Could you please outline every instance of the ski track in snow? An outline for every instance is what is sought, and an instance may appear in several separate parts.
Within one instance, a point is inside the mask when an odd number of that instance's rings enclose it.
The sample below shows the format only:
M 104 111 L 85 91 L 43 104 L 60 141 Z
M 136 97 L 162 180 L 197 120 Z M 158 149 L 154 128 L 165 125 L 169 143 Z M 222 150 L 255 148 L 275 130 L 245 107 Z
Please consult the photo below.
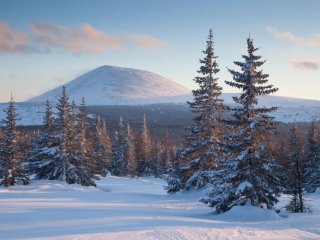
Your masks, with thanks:
M 233 208 L 230 212 L 220 215 L 213 215 L 211 209 L 198 201 L 205 192 L 197 191 L 172 195 L 166 194 L 162 187 L 166 184 L 162 180 L 153 178 L 145 178 L 133 179 L 108 176 L 97 182 L 99 188 L 70 185 L 57 181 L 32 181 L 31 185 L 6 188 L 0 186 L 0 239 L 8 240 L 13 239 L 104 239 L 127 240 L 136 239 L 140 240 L 153 239 L 165 240 L 196 239 L 204 240 L 221 239 L 320 239 L 320 191 L 310 195 L 310 203 L 315 211 L 311 214 L 290 214 L 286 217 L 281 217 L 272 211 L 247 206 Z M 287 199 L 285 195 L 281 199 L 279 207 L 283 206 Z

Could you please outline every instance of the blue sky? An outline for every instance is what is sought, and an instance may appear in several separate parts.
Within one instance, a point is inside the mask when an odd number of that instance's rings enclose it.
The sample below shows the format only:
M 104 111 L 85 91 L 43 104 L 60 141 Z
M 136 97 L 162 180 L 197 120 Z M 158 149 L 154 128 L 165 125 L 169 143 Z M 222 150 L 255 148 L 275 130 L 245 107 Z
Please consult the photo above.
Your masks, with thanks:
M 246 46 L 246 39 L 250 33 L 256 46 L 261 48 L 259 52 L 267 61 L 263 68 L 265 73 L 270 73 L 270 82 L 280 89 L 277 95 L 305 98 L 320 99 L 320 78 L 320 16 L 318 12 L 320 8 L 320 1 L 314 0 L 303 1 L 287 0 L 278 1 L 234 0 L 217 1 L 211 0 L 164 0 L 160 1 L 142 0 L 107 0 L 66 0 L 62 1 L 48 0 L 1 0 L 0 19 L 0 101 L 7 101 L 12 91 L 17 101 L 21 101 L 69 81 L 87 71 L 103 65 L 111 65 L 149 70 L 169 78 L 189 88 L 197 87 L 191 80 L 196 76 L 209 28 L 214 28 L 215 52 L 219 57 L 218 63 L 221 70 L 218 76 L 225 92 L 237 91 L 223 84 L 224 80 L 231 80 L 227 68 L 236 68 L 232 61 L 240 60 Z

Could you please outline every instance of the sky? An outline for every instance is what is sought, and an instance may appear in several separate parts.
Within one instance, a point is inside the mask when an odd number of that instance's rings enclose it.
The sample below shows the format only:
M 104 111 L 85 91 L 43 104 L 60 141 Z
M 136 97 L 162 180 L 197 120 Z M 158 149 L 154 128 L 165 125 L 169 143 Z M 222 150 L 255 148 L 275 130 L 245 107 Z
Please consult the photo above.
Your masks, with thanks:
M 157 73 L 191 89 L 197 88 L 193 80 L 199 68 L 209 29 L 213 28 L 215 45 L 214 50 L 218 57 L 217 61 L 221 70 L 218 74 L 220 84 L 225 92 L 237 92 L 237 90 L 225 85 L 223 81 L 232 79 L 228 69 L 240 70 L 232 62 L 239 61 L 246 50 L 246 38 L 250 35 L 256 47 L 260 47 L 258 52 L 266 61 L 262 70 L 270 75 L 269 82 L 280 89 L 275 95 L 313 99 L 320 99 L 320 13 L 320 1 L 316 0 L 270 0 L 266 1 L 248 0 L 163 0 L 159 1 L 145 0 L 45 0 L 0 0 L 0 102 L 6 102 L 12 93 L 17 101 L 23 101 L 67 82 L 86 72 L 103 65 L 109 65 L 142 69 Z

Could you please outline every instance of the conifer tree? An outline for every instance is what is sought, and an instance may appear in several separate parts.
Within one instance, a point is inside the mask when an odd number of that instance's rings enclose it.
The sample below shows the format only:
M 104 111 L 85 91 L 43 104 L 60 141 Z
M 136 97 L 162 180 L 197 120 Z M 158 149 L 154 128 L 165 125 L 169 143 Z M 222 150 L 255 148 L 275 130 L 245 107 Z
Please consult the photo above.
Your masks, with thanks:
M 127 160 L 128 162 L 127 167 L 127 171 L 130 176 L 133 177 L 137 175 L 137 165 L 136 152 L 135 139 L 134 134 L 130 125 L 128 123 L 127 128 L 127 145 L 128 143 L 127 150 Z
M 2 174 L 2 179 L 1 184 L 7 187 L 12 186 L 16 184 L 29 184 L 29 178 L 26 172 L 25 165 L 22 158 L 22 153 L 20 148 L 19 150 L 19 133 L 16 128 L 17 115 L 13 97 L 11 96 L 8 106 L 4 111 L 6 115 L 5 119 L 3 120 L 4 128 L 4 133 L 3 137 L 0 142 L 0 158 Z
M 304 179 L 305 179 L 304 184 L 305 189 L 309 192 L 314 192 L 318 186 L 319 188 L 320 186 L 320 151 L 319 130 L 314 119 L 313 119 L 310 129 L 307 141 L 306 151 L 307 155 L 305 160 Z
M 219 160 L 223 154 L 221 150 L 223 145 L 222 131 L 221 130 L 222 126 L 221 115 L 224 109 L 223 101 L 220 97 L 222 89 L 218 84 L 218 79 L 216 76 L 219 71 L 218 65 L 216 59 L 217 57 L 214 53 L 213 31 L 210 29 L 207 41 L 206 48 L 203 52 L 205 56 L 200 61 L 201 65 L 198 72 L 201 76 L 195 77 L 194 81 L 199 85 L 198 89 L 192 91 L 193 95 L 193 101 L 188 103 L 193 115 L 193 124 L 190 128 L 190 132 L 183 147 L 180 152 L 179 157 L 179 163 L 181 166 L 179 176 L 181 180 L 182 186 L 185 190 L 192 188 L 201 188 L 209 182 L 209 179 L 206 173 L 211 170 L 216 169 Z M 175 186 L 171 186 L 175 189 L 182 190 Z
M 115 132 L 115 139 L 113 149 L 112 174 L 119 176 L 123 176 L 127 175 L 127 165 L 128 163 L 126 158 L 127 148 L 128 147 L 127 142 L 127 136 L 122 117 L 121 116 L 118 124 L 117 129 Z
M 289 164 L 288 163 L 289 170 L 289 176 L 288 180 L 289 180 L 286 184 L 288 192 L 292 197 L 290 201 L 286 207 L 287 210 L 293 212 L 304 212 L 309 209 L 306 204 L 304 194 L 303 186 L 304 181 L 303 176 L 304 172 L 303 159 L 303 145 L 300 132 L 298 128 L 296 122 L 291 130 L 290 141 L 290 145 Z
M 3 178 L 4 172 L 4 162 L 2 158 L 0 156 L 0 185 L 1 183 Z M 2 143 L 4 139 L 4 134 L 2 128 L 0 128 L 0 143 Z M 2 147 L 0 144 L 0 154 L 1 152 L 1 147 Z
M 47 101 L 46 108 L 46 113 L 44 119 L 44 128 L 34 149 L 30 154 L 30 170 L 35 173 L 37 179 L 44 179 L 65 181 L 70 184 L 76 183 L 87 186 L 91 185 L 96 186 L 85 166 L 86 155 L 84 153 L 84 146 L 81 145 L 85 140 L 81 138 L 83 133 L 78 126 L 82 125 L 83 126 L 87 124 L 86 122 L 81 122 L 82 120 L 86 121 L 86 117 L 80 120 L 75 104 L 70 104 L 68 96 L 66 92 L 66 88 L 63 86 L 61 95 L 56 106 L 57 110 L 57 118 L 53 120 L 51 105 Z
M 176 153 L 175 147 L 174 147 L 170 149 L 170 156 L 167 160 L 167 176 L 168 174 L 167 181 L 168 185 L 166 187 L 165 185 L 165 189 L 169 194 L 173 194 L 183 189 L 183 184 L 179 176 L 180 170 L 179 163 L 179 159 Z
M 31 174 L 33 174 L 35 179 L 46 179 L 50 176 L 49 172 L 51 172 L 54 167 L 54 162 L 52 161 L 54 157 L 55 152 L 54 148 L 57 147 L 55 142 L 53 133 L 54 127 L 54 123 L 53 112 L 51 104 L 47 99 L 45 106 L 45 114 L 43 118 L 43 125 L 41 130 L 36 136 L 33 141 L 31 149 L 28 155 L 29 166 L 29 170 Z
M 96 186 L 92 179 L 92 175 L 90 169 L 89 170 L 90 152 L 91 144 L 88 138 L 88 134 L 89 126 L 87 119 L 87 112 L 86 107 L 85 100 L 86 99 L 82 98 L 79 109 L 79 111 L 74 102 L 72 103 L 71 112 L 71 123 L 73 127 L 70 127 L 68 132 L 69 138 L 69 142 L 71 146 L 71 150 L 70 154 L 71 162 L 75 167 L 74 172 L 76 178 L 76 182 L 86 186 L 91 186 L 89 185 Z
M 139 152 L 138 156 L 139 160 L 138 169 L 138 174 L 140 175 L 144 173 L 149 174 L 151 170 L 152 160 L 151 162 L 152 146 L 151 139 L 147 122 L 147 118 L 145 114 L 143 116 L 142 132 L 141 133 L 139 147 Z
M 102 176 L 106 176 L 107 172 L 111 170 L 112 162 L 112 146 L 110 137 L 107 128 L 105 120 L 101 119 L 98 115 L 96 123 L 96 133 L 94 138 L 93 147 L 93 154 L 92 158 L 93 162 L 93 166 L 91 168 L 94 174 L 99 174 Z
M 160 141 L 154 141 L 153 148 L 153 165 L 153 175 L 157 177 L 160 177 L 163 173 L 164 175 L 166 164 L 166 149 L 164 143 L 163 143 Z
M 79 109 L 79 111 L 77 114 L 77 118 L 78 136 L 79 146 L 80 150 L 80 154 L 84 155 L 88 153 L 89 150 L 88 149 L 89 141 L 88 136 L 89 124 L 87 118 L 87 114 L 86 105 L 84 97 L 82 97 Z
M 233 118 L 229 121 L 228 126 L 231 130 L 231 134 L 227 138 L 227 149 L 228 155 L 214 178 L 215 180 L 207 198 L 202 199 L 202 201 L 212 207 L 215 207 L 218 214 L 229 210 L 234 206 L 248 204 L 255 206 L 271 209 L 278 200 L 279 192 L 279 182 L 274 173 L 276 166 L 275 160 L 266 146 L 266 141 L 273 132 L 274 126 L 273 118 L 266 114 L 273 111 L 277 108 L 258 107 L 258 97 L 276 92 L 278 89 L 271 85 L 267 85 L 269 75 L 263 73 L 259 68 L 266 62 L 261 60 L 261 56 L 254 54 L 258 49 L 254 47 L 252 38 L 247 38 L 247 55 L 243 55 L 244 62 L 235 61 L 234 64 L 240 67 L 242 71 L 229 70 L 233 77 L 233 81 L 226 81 L 227 85 L 240 89 L 242 92 L 240 96 L 233 98 L 237 106 L 231 109 L 233 113 Z

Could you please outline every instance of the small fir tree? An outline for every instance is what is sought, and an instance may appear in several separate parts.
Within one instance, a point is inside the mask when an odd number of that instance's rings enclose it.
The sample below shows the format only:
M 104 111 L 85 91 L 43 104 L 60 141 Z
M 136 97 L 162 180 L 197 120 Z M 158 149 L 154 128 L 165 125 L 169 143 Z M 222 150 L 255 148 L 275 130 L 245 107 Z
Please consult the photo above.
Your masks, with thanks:
M 287 210 L 293 212 L 304 212 L 309 209 L 306 204 L 303 187 L 304 183 L 303 175 L 304 171 L 303 162 L 303 143 L 301 138 L 301 134 L 298 128 L 296 122 L 291 130 L 290 141 L 290 145 L 289 164 L 288 163 L 289 170 L 289 176 L 288 180 L 289 180 L 286 184 L 288 193 L 292 196 L 290 201 L 286 207 Z
M 133 177 L 137 175 L 137 165 L 136 152 L 135 139 L 134 134 L 130 125 L 128 123 L 127 128 L 127 139 L 128 143 L 127 152 L 127 160 L 128 162 L 127 167 L 127 171 L 130 176 Z
M 313 119 L 310 129 L 307 141 L 306 152 L 307 155 L 305 160 L 304 179 L 305 179 L 304 184 L 305 190 L 309 192 L 313 192 L 318 188 L 316 187 L 320 187 L 320 151 L 319 130 L 314 119 Z
M 124 126 L 123 119 L 121 116 L 118 124 L 117 129 L 115 132 L 115 139 L 113 149 L 112 174 L 119 176 L 123 176 L 127 175 L 127 165 L 128 163 L 126 157 L 127 150 L 128 146 L 127 141 L 127 134 Z
M 31 150 L 28 155 L 29 169 L 30 173 L 33 175 L 35 179 L 48 179 L 51 171 L 53 167 L 54 163 L 52 160 L 54 157 L 55 149 L 57 146 L 54 140 L 53 129 L 54 131 L 54 123 L 53 112 L 51 104 L 47 99 L 45 106 L 45 114 L 43 118 L 43 125 L 41 131 L 37 133 L 32 144 Z
M 3 121 L 4 128 L 3 137 L 0 142 L 0 158 L 2 174 L 2 178 L 1 184 L 7 187 L 12 186 L 16 184 L 29 184 L 29 178 L 26 172 L 25 165 L 23 161 L 21 149 L 19 149 L 19 133 L 16 127 L 17 115 L 13 97 L 11 95 L 11 99 L 8 103 L 8 107 L 4 110 L 6 117 Z
M 91 168 L 93 172 L 93 173 L 98 174 L 102 176 L 106 176 L 107 173 L 111 170 L 112 164 L 112 146 L 110 137 L 107 128 L 105 120 L 101 119 L 98 115 L 95 128 L 96 129 L 96 133 L 94 138 L 93 147 L 93 155 L 92 157 L 93 165 Z
M 144 113 L 143 117 L 142 130 L 140 137 L 139 145 L 138 158 L 138 173 L 139 175 L 144 174 L 150 174 L 151 170 L 152 160 L 151 162 L 152 148 L 152 144 L 146 116 Z

